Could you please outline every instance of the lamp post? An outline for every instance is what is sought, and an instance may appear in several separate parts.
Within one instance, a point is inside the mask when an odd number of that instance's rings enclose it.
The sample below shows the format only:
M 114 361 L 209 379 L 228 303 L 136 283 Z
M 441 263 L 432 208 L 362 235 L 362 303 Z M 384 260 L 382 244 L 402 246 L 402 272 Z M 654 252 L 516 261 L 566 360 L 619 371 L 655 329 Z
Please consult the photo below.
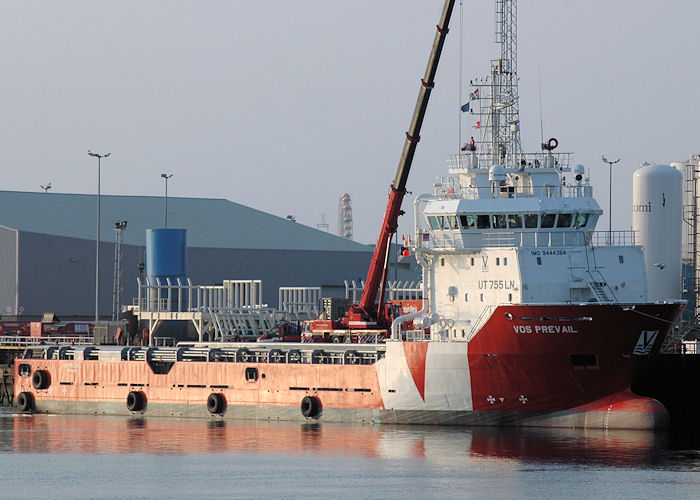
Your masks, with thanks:
M 609 238 L 608 244 L 612 244 L 612 228 L 611 224 L 612 216 L 611 218 L 612 212 L 612 205 L 611 201 L 612 197 L 612 166 L 620 161 L 620 159 L 613 161 L 609 161 L 606 156 L 602 156 L 602 161 L 608 164 L 609 168 L 609 208 L 608 212 L 609 216 Z
M 164 227 L 167 228 L 167 210 L 168 204 L 167 206 L 168 194 L 168 179 L 172 177 L 174 174 L 169 175 L 165 173 L 161 173 L 161 177 L 165 179 L 165 214 Z
M 96 240 L 96 260 L 95 283 L 95 324 L 99 319 L 99 257 L 100 235 L 100 183 L 101 159 L 110 156 L 111 153 L 102 154 L 93 152 L 89 149 L 88 152 L 89 156 L 96 157 L 98 160 L 97 194 L 97 217 Z
M 120 313 L 123 290 L 122 283 L 122 267 L 121 269 L 122 253 L 121 249 L 122 241 L 122 232 L 127 228 L 127 220 L 115 222 L 114 228 L 116 237 L 115 246 L 114 272 L 112 321 L 116 321 L 119 319 Z

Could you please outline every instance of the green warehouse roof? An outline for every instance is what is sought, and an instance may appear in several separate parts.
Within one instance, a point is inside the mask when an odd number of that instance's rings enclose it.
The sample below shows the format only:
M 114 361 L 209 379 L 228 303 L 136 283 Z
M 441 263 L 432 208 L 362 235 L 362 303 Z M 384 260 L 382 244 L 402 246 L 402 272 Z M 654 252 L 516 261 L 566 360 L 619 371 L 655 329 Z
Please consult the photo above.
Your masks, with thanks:
M 370 247 L 224 199 L 190 198 L 168 197 L 168 227 L 187 230 L 187 247 L 214 248 L 305 250 L 369 252 Z M 96 225 L 96 195 L 0 191 L 0 226 L 27 232 L 94 240 Z M 164 201 L 162 197 L 101 195 L 101 241 L 107 242 L 114 241 L 114 222 L 125 220 L 129 223 L 122 236 L 123 244 L 141 246 L 145 245 L 145 229 L 163 227 Z

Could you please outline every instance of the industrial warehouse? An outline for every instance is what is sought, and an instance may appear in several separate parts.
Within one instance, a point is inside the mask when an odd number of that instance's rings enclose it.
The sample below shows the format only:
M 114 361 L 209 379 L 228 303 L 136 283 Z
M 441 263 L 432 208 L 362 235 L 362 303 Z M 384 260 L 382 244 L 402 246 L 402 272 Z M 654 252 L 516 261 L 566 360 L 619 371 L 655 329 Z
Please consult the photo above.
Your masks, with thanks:
M 223 199 L 169 198 L 167 227 L 185 229 L 187 274 L 192 283 L 210 285 L 220 284 L 225 280 L 262 280 L 262 302 L 277 306 L 279 287 L 327 286 L 341 288 L 346 280 L 364 280 L 372 253 L 372 247 Z M 95 312 L 97 201 L 96 195 L 0 191 L 0 314 L 7 316 L 37 316 L 50 311 L 58 315 L 91 318 Z M 146 277 L 146 229 L 164 227 L 164 201 L 162 197 L 101 195 L 99 263 L 99 313 L 102 320 L 113 317 L 115 290 L 119 290 L 120 305 L 129 305 L 138 294 L 137 279 Z M 405 280 L 414 280 L 419 276 L 402 265 L 397 278 Z M 120 252 L 115 252 L 119 240 Z

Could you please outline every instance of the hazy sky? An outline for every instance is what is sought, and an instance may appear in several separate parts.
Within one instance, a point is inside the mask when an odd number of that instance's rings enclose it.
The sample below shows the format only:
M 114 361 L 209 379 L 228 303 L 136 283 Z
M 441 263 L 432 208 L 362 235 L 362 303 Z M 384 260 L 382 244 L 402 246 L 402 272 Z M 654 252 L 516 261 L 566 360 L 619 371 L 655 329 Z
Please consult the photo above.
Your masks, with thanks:
M 377 234 L 442 6 L 442 0 L 148 1 L 1 1 L 0 6 L 0 160 L 3 190 L 38 191 L 40 184 L 53 183 L 55 193 L 96 193 L 97 168 L 87 149 L 113 153 L 102 165 L 102 193 L 113 194 L 163 195 L 162 172 L 175 174 L 168 184 L 170 196 L 224 198 L 281 216 L 293 213 L 299 222 L 315 227 L 323 213 L 335 233 L 339 195 L 346 191 L 352 195 L 356 241 L 374 243 Z M 614 174 L 614 227 L 631 227 L 631 179 L 640 161 L 669 162 L 700 152 L 700 56 L 698 40 L 699 1 L 540 0 L 519 2 L 519 72 L 523 146 L 534 151 L 540 142 L 538 79 L 541 74 L 543 134 L 559 138 L 559 151 L 576 152 L 574 161 L 590 168 L 596 199 L 607 210 L 608 174 L 599 157 L 623 158 Z M 445 157 L 458 148 L 459 90 L 459 0 L 407 187 L 415 195 L 430 190 L 436 176 L 447 175 Z M 464 1 L 463 83 L 486 74 L 498 48 L 493 42 L 493 0 Z M 411 231 L 410 215 L 403 217 L 399 232 Z M 406 213 L 412 213 L 412 195 L 403 202 Z

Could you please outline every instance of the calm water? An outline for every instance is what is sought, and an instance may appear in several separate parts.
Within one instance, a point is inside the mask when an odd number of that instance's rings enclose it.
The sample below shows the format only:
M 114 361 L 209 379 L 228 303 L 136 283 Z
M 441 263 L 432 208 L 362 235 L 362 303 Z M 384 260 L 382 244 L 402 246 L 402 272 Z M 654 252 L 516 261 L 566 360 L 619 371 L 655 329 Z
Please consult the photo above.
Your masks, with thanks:
M 635 432 L 513 430 L 416 427 L 321 425 L 252 422 L 215 424 L 199 420 L 26 415 L 0 413 L 0 460 L 2 471 L 1 498 L 85 498 L 104 497 L 193 498 L 198 497 L 233 498 L 556 498 L 700 498 L 700 435 Z

